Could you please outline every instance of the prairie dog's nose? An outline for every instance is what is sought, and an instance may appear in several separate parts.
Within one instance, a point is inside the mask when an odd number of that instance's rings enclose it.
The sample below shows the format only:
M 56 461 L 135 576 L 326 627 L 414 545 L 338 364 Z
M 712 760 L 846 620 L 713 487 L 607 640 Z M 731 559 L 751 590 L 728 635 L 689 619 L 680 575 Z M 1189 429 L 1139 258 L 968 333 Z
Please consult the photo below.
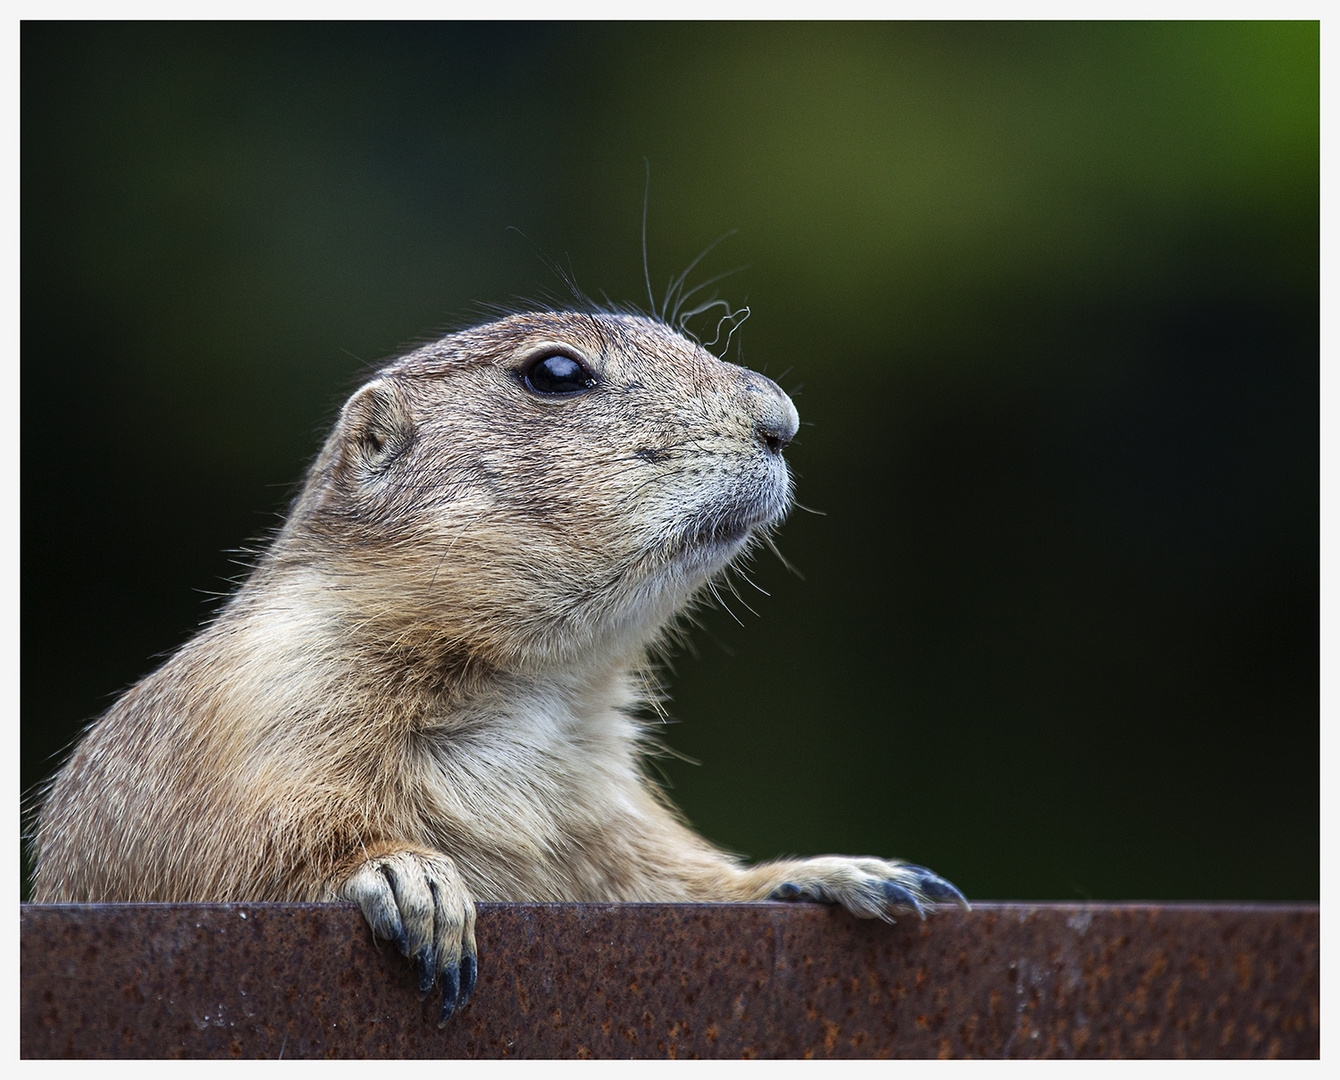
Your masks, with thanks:
M 779 454 L 794 438 L 798 430 L 799 421 L 797 410 L 788 395 L 772 380 L 767 377 L 747 370 L 744 377 L 745 390 L 750 394 L 755 411 L 755 432 L 771 453 Z

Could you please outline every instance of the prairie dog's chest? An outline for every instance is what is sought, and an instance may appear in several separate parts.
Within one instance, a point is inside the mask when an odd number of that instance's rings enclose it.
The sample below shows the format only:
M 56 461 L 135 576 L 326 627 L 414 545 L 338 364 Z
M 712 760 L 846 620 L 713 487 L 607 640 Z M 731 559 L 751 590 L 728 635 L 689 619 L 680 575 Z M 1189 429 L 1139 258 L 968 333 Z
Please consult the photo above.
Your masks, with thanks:
M 501 829 L 545 841 L 636 811 L 641 781 L 637 763 L 638 727 L 612 695 L 583 695 L 530 687 L 526 693 L 495 695 L 470 703 L 427 729 L 420 741 L 417 768 L 429 818 L 452 828 L 488 833 Z

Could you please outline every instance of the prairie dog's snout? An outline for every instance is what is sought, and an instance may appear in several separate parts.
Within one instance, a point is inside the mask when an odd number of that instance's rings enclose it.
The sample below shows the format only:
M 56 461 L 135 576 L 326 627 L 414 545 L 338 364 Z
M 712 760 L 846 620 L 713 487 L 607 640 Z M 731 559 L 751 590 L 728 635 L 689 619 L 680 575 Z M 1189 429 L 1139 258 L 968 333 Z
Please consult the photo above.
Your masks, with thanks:
M 772 453 L 780 453 L 794 438 L 798 430 L 799 422 L 798 414 L 793 402 L 776 382 L 764 375 L 741 367 L 742 379 L 746 393 L 755 399 L 755 429 L 759 437 Z

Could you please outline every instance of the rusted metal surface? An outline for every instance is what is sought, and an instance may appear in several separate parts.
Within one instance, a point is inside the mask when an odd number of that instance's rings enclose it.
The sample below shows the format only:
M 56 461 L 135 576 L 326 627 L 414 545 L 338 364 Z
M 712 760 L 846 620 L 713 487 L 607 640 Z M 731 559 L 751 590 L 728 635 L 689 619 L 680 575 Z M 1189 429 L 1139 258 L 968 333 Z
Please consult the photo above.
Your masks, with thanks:
M 889 926 L 810 904 L 737 905 L 485 904 L 479 907 L 480 983 L 468 1007 L 439 1031 L 435 999 L 419 1000 L 408 963 L 390 946 L 376 946 L 354 906 L 273 904 L 26 906 L 21 907 L 21 1055 L 29 1057 L 1315 1057 L 1319 1054 L 1319 915 L 1316 906 L 983 904 Z

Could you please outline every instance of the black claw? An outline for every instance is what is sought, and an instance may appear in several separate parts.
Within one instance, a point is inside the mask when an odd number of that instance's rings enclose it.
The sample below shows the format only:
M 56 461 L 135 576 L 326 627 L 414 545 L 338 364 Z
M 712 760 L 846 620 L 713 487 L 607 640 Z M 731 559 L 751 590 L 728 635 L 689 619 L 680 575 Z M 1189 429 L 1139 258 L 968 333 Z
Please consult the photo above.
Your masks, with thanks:
M 918 886 L 930 899 L 952 901 L 965 907 L 969 906 L 965 897 L 953 884 L 933 873 L 922 868 L 916 868 L 919 872 Z
M 397 930 L 394 940 L 395 945 L 400 952 L 402 956 L 409 957 L 409 946 L 407 936 L 403 928 Z
M 462 957 L 460 973 L 460 996 L 457 1009 L 464 1009 L 472 994 L 477 981 L 477 957 L 471 954 L 467 954 Z
M 924 920 L 926 916 L 925 912 L 915 895 L 905 888 L 891 881 L 883 881 L 882 886 L 886 899 L 891 905 L 909 907 L 916 911 L 920 918 Z
M 800 886 L 792 882 L 786 882 L 776 887 L 769 896 L 770 899 L 779 900 L 793 900 L 803 896 L 803 891 Z
M 444 969 L 441 975 L 441 981 L 443 989 L 443 1002 L 441 1016 L 439 1022 L 439 1027 L 445 1025 L 455 1011 L 458 1003 L 460 987 L 460 970 L 458 964 L 450 963 Z
M 420 994 L 425 994 L 432 990 L 435 980 L 432 948 L 425 948 L 418 955 L 416 959 L 419 989 Z

